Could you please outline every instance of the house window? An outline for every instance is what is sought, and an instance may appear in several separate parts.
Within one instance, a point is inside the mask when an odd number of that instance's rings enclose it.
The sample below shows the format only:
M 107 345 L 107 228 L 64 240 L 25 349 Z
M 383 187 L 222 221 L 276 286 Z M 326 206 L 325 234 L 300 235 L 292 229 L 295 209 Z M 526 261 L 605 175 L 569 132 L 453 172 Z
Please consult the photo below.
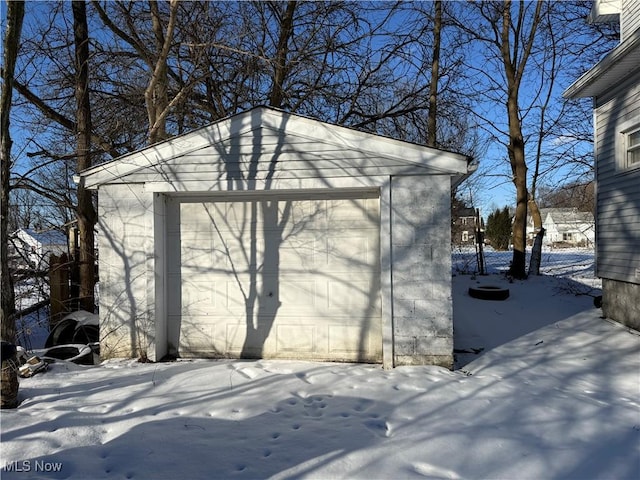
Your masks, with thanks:
M 563 233 L 563 241 L 567 241 L 568 242 L 572 240 L 572 233 Z
M 638 128 L 630 132 L 625 132 L 626 140 L 626 167 L 632 167 L 640 164 L 640 125 Z
M 463 231 L 462 234 L 462 241 L 464 242 L 468 242 L 469 238 L 468 231 Z
M 640 118 L 636 118 L 623 123 L 618 130 L 619 134 L 616 149 L 617 164 L 619 169 L 623 171 L 626 170 L 640 168 Z

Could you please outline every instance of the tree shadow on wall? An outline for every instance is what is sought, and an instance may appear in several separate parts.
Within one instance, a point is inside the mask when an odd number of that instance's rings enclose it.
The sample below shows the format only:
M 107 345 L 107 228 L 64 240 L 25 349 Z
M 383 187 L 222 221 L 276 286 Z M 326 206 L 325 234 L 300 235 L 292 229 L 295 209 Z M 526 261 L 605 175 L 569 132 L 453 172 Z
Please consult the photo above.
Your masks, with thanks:
M 349 353 L 344 360 L 372 361 L 364 354 L 368 348 L 368 331 L 372 328 L 380 329 L 381 325 L 371 325 L 371 319 L 380 307 L 380 279 L 379 262 L 365 285 L 355 284 L 348 274 L 336 275 L 313 264 L 314 255 L 332 256 L 354 269 L 367 268 L 367 259 L 345 257 L 331 251 L 326 238 L 324 248 L 317 249 L 305 231 L 319 228 L 318 224 L 331 221 L 332 211 L 340 208 L 340 195 L 335 195 L 339 203 L 322 205 L 329 190 L 310 192 L 288 190 L 285 196 L 274 183 L 283 176 L 292 174 L 277 167 L 288 160 L 300 162 L 305 152 L 293 151 L 295 159 L 291 160 L 292 148 L 284 134 L 287 119 L 286 115 L 281 126 L 266 136 L 259 127 L 213 146 L 216 159 L 224 164 L 222 175 L 227 180 L 224 195 L 186 199 L 182 202 L 197 204 L 200 226 L 212 240 L 193 234 L 190 246 L 194 252 L 185 252 L 184 236 L 186 227 L 178 219 L 173 241 L 169 248 L 178 259 L 180 280 L 171 284 L 173 303 L 179 306 L 180 325 L 170 327 L 169 342 L 180 347 L 181 354 L 188 354 L 187 336 L 200 335 L 205 343 L 208 332 L 202 329 L 201 319 L 226 311 L 232 324 L 239 318 L 238 309 L 242 308 L 244 328 L 226 327 L 228 331 L 216 333 L 216 341 L 209 341 L 205 349 L 212 356 L 238 356 L 242 358 L 262 358 L 265 354 L 265 345 L 270 336 L 273 343 L 273 326 L 287 298 L 293 304 L 304 300 L 305 295 L 315 295 L 315 288 L 291 281 L 292 274 L 305 271 L 341 287 L 334 287 L 340 295 L 355 290 L 358 297 L 366 297 L 360 316 L 358 354 Z M 211 300 L 210 313 L 201 309 L 181 290 L 184 279 L 205 278 L 227 278 L 227 291 L 222 293 L 220 285 L 209 285 L 209 297 L 221 299 L 226 294 L 226 306 Z M 300 345 L 304 340 L 288 333 L 279 337 L 278 342 L 287 337 L 294 344 L 289 346 L 289 357 L 304 356 L 306 347 Z M 352 194 L 344 198 L 349 207 L 365 217 L 369 214 Z M 346 222 L 335 230 L 346 239 L 354 234 Z M 300 327 L 299 319 L 293 317 L 289 308 L 286 320 L 293 326 Z M 193 348 L 193 355 L 202 355 L 202 346 Z M 379 237 L 374 247 L 379 258 Z M 177 218 L 185 216 L 178 205 Z M 297 290 L 302 293 L 300 298 L 292 298 Z M 330 303 L 327 293 L 321 302 Z M 343 317 L 348 319 L 352 312 L 345 312 Z M 313 162 L 303 162 L 310 168 Z M 235 300 L 241 298 L 242 306 Z M 291 258 L 297 259 L 293 266 Z M 194 256 L 203 260 L 193 260 Z

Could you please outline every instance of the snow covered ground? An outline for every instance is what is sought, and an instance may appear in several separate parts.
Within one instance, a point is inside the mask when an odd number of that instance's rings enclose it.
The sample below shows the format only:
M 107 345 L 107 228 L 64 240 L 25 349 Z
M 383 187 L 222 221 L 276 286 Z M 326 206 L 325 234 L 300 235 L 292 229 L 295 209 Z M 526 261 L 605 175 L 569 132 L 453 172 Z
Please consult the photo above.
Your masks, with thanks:
M 458 370 L 452 371 L 437 367 L 403 367 L 385 372 L 380 366 L 280 361 L 179 361 L 174 363 L 142 364 L 131 361 L 109 361 L 93 368 L 58 362 L 47 372 L 21 381 L 19 409 L 1 412 L 2 429 L 0 463 L 1 479 L 54 478 L 198 479 L 329 478 L 404 479 L 640 479 L 640 334 L 603 319 L 588 294 L 598 293 L 572 277 L 537 277 L 513 284 L 497 274 L 486 277 L 459 275 L 454 277 L 455 344 Z M 504 302 L 475 300 L 467 295 L 468 287 L 480 283 L 506 286 L 512 295 Z

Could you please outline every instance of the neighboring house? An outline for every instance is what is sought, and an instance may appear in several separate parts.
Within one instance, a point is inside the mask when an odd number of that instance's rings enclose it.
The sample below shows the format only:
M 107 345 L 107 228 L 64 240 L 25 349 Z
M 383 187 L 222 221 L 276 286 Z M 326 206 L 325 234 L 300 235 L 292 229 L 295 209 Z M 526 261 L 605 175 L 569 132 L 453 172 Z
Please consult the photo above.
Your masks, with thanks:
M 543 219 L 543 227 L 545 230 L 545 236 L 543 240 L 543 245 L 576 247 L 593 246 L 595 239 L 595 225 L 593 213 L 587 212 L 581 212 L 574 208 L 550 208 L 548 209 L 541 209 L 541 215 Z
M 477 214 L 474 208 L 463 207 L 454 212 L 455 218 L 453 219 L 452 230 L 452 244 L 459 246 L 471 246 L 475 244 L 476 231 L 478 227 L 477 222 Z
M 592 21 L 619 21 L 621 33 L 620 43 L 591 69 L 574 82 L 563 94 L 568 98 L 593 97 L 595 130 L 594 141 L 595 150 L 596 208 L 596 274 L 603 279 L 603 315 L 640 330 L 640 0 L 600 1 L 594 2 L 591 15 Z
M 68 252 L 67 236 L 62 230 L 56 230 L 42 231 L 38 232 L 32 229 L 19 229 L 11 236 L 12 252 L 16 265 L 25 267 L 47 269 L 50 255 L 60 255 Z
M 280 358 L 337 361 L 382 362 L 385 367 L 410 364 L 437 364 L 451 367 L 453 358 L 452 302 L 451 298 L 450 209 L 451 184 L 473 171 L 468 157 L 344 128 L 265 107 L 258 107 L 84 171 L 75 178 L 87 188 L 98 190 L 99 242 L 101 351 L 104 356 L 144 356 L 157 361 L 166 355 L 244 358 Z

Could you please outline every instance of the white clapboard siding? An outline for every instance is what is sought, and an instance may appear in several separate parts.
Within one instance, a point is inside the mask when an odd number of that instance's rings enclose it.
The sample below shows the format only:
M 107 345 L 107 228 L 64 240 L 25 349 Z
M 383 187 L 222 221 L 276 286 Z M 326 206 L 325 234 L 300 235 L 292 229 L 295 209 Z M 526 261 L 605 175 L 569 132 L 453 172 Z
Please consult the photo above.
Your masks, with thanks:
M 238 115 L 164 142 L 124 156 L 115 161 L 96 166 L 82 173 L 86 188 L 92 188 L 109 183 L 140 183 L 189 181 L 188 177 L 183 179 L 180 175 L 191 172 L 210 174 L 210 181 L 222 181 L 230 178 L 259 179 L 274 175 L 283 170 L 292 171 L 293 178 L 316 178 L 361 175 L 369 176 L 384 172 L 389 175 L 408 174 L 467 174 L 468 157 L 461 155 L 403 142 L 268 109 L 258 108 L 243 115 Z

